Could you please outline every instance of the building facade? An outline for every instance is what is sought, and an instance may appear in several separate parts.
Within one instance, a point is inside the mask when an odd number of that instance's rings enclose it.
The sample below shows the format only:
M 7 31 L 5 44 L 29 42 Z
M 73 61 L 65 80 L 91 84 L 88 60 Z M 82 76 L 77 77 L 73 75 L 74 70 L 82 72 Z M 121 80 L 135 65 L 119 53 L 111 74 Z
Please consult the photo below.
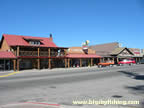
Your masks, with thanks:
M 96 45 L 89 46 L 89 48 L 90 48 L 96 51 L 98 55 L 102 56 L 101 62 L 104 62 L 108 60 L 113 60 L 115 63 L 116 64 L 121 60 L 123 59 L 134 58 L 137 63 L 143 58 L 143 53 L 139 50 L 141 49 L 138 49 L 122 47 L 120 43 L 116 42 L 112 42 L 114 43 L 108 43 Z
M 0 70 L 14 70 L 20 71 L 18 70 L 33 69 L 44 69 L 59 68 L 66 67 L 64 68 L 75 67 L 92 66 L 97 65 L 101 62 L 112 61 L 116 64 L 122 59 L 130 58 L 134 58 L 138 63 L 143 57 L 144 51 L 139 50 L 141 49 L 131 48 L 121 47 L 119 43 L 118 42 L 102 44 L 98 45 L 93 45 L 88 47 L 89 40 L 88 42 L 88 39 L 82 47 L 73 47 L 67 48 L 63 47 L 59 47 L 53 42 L 53 38 L 51 34 L 50 35 L 50 36 L 46 38 L 40 37 L 27 36 L 19 35 L 15 35 L 3 34 L 0 43 Z
M 7 70 L 7 64 L 10 64 L 9 69 L 17 70 L 17 71 L 25 69 L 37 69 L 48 68 L 59 67 L 63 67 L 65 66 L 66 52 L 67 48 L 61 47 L 56 46 L 56 45 L 53 41 L 52 35 L 49 35 L 51 36 L 47 38 L 37 37 L 27 36 L 17 35 L 13 35 L 3 34 L 2 37 L 0 44 L 0 64 L 2 69 Z
M 68 67 L 79 67 L 92 66 L 96 65 L 100 62 L 101 56 L 100 56 L 95 53 L 97 52 L 89 48 L 77 47 L 70 47 L 67 51 L 67 56 L 66 56 L 68 59 L 69 63 Z

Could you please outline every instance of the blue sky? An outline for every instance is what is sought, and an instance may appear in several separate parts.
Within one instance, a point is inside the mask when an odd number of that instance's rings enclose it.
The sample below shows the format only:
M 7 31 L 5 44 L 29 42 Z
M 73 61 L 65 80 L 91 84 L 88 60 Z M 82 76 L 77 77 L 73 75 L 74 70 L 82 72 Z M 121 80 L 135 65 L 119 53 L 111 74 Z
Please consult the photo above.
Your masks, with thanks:
M 144 0 L 0 0 L 0 36 L 4 33 L 8 34 L 27 35 L 34 36 L 49 37 L 50 32 L 53 34 L 54 42 L 59 46 L 67 47 L 72 46 L 81 46 L 81 43 L 86 40 L 90 40 L 90 45 L 105 43 L 112 42 L 120 42 L 124 46 L 136 48 L 144 48 L 143 42 L 144 40 Z

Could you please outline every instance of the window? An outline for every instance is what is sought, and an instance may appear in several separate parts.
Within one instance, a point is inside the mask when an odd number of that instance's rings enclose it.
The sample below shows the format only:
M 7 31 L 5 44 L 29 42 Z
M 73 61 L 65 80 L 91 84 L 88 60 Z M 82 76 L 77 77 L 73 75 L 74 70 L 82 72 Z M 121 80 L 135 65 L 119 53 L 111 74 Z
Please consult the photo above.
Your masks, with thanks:
M 28 42 L 32 45 L 40 45 L 40 41 L 30 41 Z

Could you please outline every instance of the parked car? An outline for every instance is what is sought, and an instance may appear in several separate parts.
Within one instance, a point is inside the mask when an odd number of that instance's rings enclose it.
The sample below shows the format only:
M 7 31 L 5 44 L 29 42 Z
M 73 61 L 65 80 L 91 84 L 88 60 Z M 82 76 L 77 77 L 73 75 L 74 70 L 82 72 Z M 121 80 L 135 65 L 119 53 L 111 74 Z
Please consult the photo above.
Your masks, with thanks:
M 136 64 L 135 60 L 133 59 L 123 59 L 123 60 L 118 62 L 119 65 L 130 64 L 128 65 Z
M 102 62 L 98 63 L 98 67 L 100 68 L 106 66 L 113 66 L 114 64 L 114 62 L 112 61 L 108 61 L 106 62 Z
M 144 64 L 144 59 L 141 59 L 143 60 L 139 60 L 141 61 L 138 63 L 143 64 Z

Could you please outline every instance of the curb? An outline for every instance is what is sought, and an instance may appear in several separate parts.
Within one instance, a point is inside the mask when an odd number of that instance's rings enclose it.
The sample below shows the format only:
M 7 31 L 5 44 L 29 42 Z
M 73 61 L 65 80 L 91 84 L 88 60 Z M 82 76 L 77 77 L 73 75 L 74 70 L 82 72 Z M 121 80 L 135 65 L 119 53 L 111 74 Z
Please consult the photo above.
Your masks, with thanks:
M 47 103 L 41 102 L 43 103 L 39 102 L 25 102 L 23 103 L 17 103 L 4 105 L 0 106 L 0 107 L 5 108 L 24 108 L 22 107 L 27 108 L 60 108 L 60 104 L 56 104 L 50 103 L 51 104 Z

